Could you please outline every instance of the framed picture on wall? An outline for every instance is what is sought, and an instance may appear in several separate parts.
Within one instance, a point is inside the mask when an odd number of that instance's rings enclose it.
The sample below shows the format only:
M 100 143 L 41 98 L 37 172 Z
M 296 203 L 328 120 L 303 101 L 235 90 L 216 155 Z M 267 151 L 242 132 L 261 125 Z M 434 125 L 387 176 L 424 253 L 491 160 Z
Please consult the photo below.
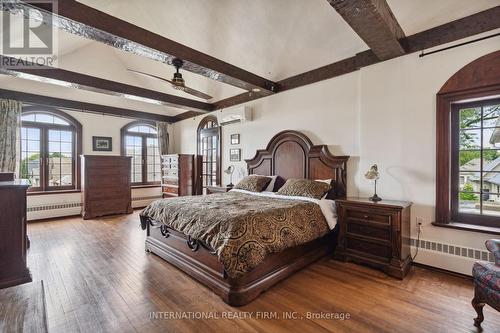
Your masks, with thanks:
M 112 137 L 106 137 L 94 136 L 92 137 L 93 143 L 93 151 L 112 151 Z
M 237 162 L 241 161 L 241 149 L 237 148 L 233 148 L 229 150 L 230 157 L 230 161 L 233 162 Z
M 231 145 L 236 145 L 240 144 L 240 134 L 231 134 L 230 137 L 230 141 Z

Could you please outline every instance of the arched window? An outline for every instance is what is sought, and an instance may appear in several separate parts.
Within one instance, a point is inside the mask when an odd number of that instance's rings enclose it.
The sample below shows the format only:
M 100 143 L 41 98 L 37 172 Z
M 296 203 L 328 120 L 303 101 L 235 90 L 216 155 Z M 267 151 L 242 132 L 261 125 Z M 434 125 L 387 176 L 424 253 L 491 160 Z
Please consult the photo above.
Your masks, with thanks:
M 208 116 L 203 118 L 198 126 L 197 135 L 198 154 L 202 156 L 202 182 L 204 190 L 208 186 L 220 184 L 220 153 L 221 149 L 220 130 L 216 117 L 212 116 Z
M 81 153 L 81 124 L 74 118 L 58 110 L 32 106 L 24 107 L 21 117 L 21 136 L 20 177 L 29 180 L 31 184 L 30 191 L 47 191 L 74 190 L 80 187 L 79 175 L 80 171 L 80 162 L 78 157 Z
M 153 122 L 141 121 L 137 121 L 129 124 L 122 128 L 122 155 L 132 157 L 131 174 L 131 179 L 132 185 L 153 185 L 160 184 L 161 178 L 161 163 L 158 142 L 158 135 L 156 127 Z

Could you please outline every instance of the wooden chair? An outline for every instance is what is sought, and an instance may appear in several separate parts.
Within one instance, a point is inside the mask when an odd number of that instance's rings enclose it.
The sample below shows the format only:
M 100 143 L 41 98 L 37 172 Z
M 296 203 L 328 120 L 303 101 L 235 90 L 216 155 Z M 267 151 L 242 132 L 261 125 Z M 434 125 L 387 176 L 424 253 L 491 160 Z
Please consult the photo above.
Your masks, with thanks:
M 479 327 L 484 319 L 483 308 L 486 303 L 498 311 L 500 311 L 500 239 L 493 239 L 486 241 L 486 247 L 494 256 L 494 263 L 482 261 L 475 262 L 473 266 L 474 287 L 475 293 L 471 303 L 478 315 L 474 320 L 474 326 Z

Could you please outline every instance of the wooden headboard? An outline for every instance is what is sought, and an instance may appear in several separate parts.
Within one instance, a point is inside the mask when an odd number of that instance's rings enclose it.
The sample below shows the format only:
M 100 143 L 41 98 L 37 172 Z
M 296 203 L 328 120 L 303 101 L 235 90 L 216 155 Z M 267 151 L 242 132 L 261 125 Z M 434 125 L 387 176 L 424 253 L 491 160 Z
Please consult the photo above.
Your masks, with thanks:
M 347 161 L 350 156 L 335 156 L 330 153 L 326 145 L 313 145 L 310 139 L 305 135 L 297 131 L 287 130 L 278 133 L 271 139 L 265 150 L 258 150 L 253 158 L 246 161 L 249 174 L 257 174 L 269 176 L 274 175 L 278 175 L 286 179 L 294 178 L 317 179 L 335 179 L 336 183 L 335 191 L 338 198 L 345 198 L 347 191 L 346 177 L 347 169 Z

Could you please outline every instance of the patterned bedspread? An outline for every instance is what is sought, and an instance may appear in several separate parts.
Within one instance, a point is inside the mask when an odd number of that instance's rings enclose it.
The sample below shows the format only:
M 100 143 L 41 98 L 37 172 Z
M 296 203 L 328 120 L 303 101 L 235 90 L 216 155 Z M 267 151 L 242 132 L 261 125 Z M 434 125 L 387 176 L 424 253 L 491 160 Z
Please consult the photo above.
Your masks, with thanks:
M 226 193 L 198 196 L 190 196 L 158 200 L 152 203 L 140 213 L 142 228 L 146 227 L 147 218 L 165 225 L 175 230 L 202 241 L 209 245 L 215 250 L 227 273 L 231 277 L 236 278 L 253 269 L 263 261 L 266 255 L 279 252 L 291 247 L 306 243 L 329 233 L 329 228 L 318 204 L 306 201 L 264 197 L 238 192 L 231 191 Z

